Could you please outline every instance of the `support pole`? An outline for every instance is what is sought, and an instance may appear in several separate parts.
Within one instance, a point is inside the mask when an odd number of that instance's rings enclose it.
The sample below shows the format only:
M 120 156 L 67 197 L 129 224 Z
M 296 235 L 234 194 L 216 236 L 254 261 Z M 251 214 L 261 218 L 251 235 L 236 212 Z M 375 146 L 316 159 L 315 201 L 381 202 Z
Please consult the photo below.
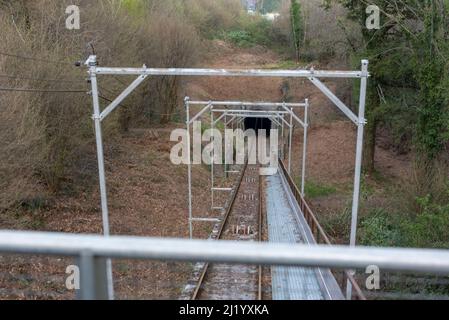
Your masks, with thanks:
M 188 147 L 187 150 L 188 172 L 188 191 L 189 213 L 189 233 L 190 239 L 193 239 L 193 223 L 192 200 L 192 171 L 191 150 L 191 146 L 190 123 L 190 98 L 186 96 L 185 101 L 186 115 L 187 137 L 187 143 Z
M 356 244 L 358 217 L 360 193 L 361 177 L 363 154 L 364 128 L 366 124 L 365 113 L 366 101 L 368 73 L 368 68 L 369 62 L 366 60 L 362 60 L 362 74 L 360 92 L 357 139 L 355 175 L 354 188 L 352 212 L 350 243 L 351 248 L 356 246 Z M 352 285 L 348 279 L 347 288 L 347 300 L 352 300 Z M 352 271 L 350 272 L 354 273 L 356 272 Z
M 306 99 L 306 103 L 304 121 L 305 125 L 304 129 L 303 148 L 302 174 L 301 191 L 303 197 L 305 197 L 305 193 L 306 173 L 307 151 L 308 135 L 308 130 L 309 124 L 308 117 L 309 101 L 310 100 Z
M 226 156 L 225 158 L 224 169 L 224 173 L 225 179 L 228 179 L 229 173 L 228 175 L 229 167 L 229 166 L 226 160 Z M 227 125 L 227 118 L 228 120 L 227 114 L 225 114 L 224 121 L 224 136 L 226 135 Z
M 213 134 L 214 143 L 213 141 L 213 146 L 211 164 L 211 209 L 213 210 L 214 206 L 215 208 L 214 189 L 215 181 L 214 176 L 214 172 L 215 152 L 215 137 Z M 211 129 L 213 132 L 214 128 L 214 114 L 212 111 L 213 108 L 211 108 Z
M 81 277 L 80 289 L 76 297 L 80 300 L 108 300 L 109 296 L 107 276 L 106 278 L 107 271 L 108 259 L 96 257 L 88 252 L 83 252 L 77 260 L 77 263 L 80 268 L 80 279 Z
M 282 126 L 281 133 L 282 137 L 281 142 L 282 142 L 281 153 L 281 157 L 284 161 L 285 159 L 285 134 L 284 129 L 285 125 L 284 121 L 283 121 L 282 122 Z M 285 117 L 286 116 L 282 115 L 283 120 L 285 119 Z
M 89 63 L 90 71 L 90 77 L 92 89 L 92 93 L 94 114 L 93 117 L 95 125 L 98 165 L 100 190 L 102 214 L 103 231 L 104 237 L 110 237 L 110 231 L 108 205 L 106 182 L 105 174 L 104 155 L 102 135 L 101 118 L 100 106 L 98 90 L 98 86 L 96 72 L 96 57 L 92 56 Z M 107 268 L 106 268 L 108 287 L 108 296 L 110 300 L 114 299 L 113 279 L 112 270 L 112 263 L 110 259 L 107 259 Z
M 291 108 L 290 111 L 291 111 L 290 118 L 290 123 L 289 140 L 289 156 L 288 154 L 289 160 L 288 171 L 291 176 L 291 172 L 292 166 L 291 167 L 292 155 L 292 149 L 293 131 L 293 108 Z

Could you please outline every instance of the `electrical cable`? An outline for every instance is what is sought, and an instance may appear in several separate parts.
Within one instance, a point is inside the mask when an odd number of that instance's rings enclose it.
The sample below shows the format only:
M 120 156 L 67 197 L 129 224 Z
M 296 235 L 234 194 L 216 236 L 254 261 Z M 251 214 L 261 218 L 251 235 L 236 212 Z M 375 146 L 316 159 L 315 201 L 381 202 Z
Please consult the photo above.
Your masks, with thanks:
M 24 88 L 6 88 L 0 87 L 0 91 L 13 92 L 26 92 L 45 93 L 82 93 L 86 94 L 88 92 L 85 90 L 54 90 L 50 89 L 48 90 L 44 89 Z
M 79 83 L 86 82 L 86 80 L 79 80 L 59 79 L 52 79 L 40 78 L 24 77 L 20 77 L 8 75 L 0 74 L 0 78 L 5 78 L 9 79 L 22 80 L 41 81 L 52 82 L 74 83 Z
M 2 52 L 0 52 L 0 55 L 2 55 L 6 56 L 20 59 L 36 61 L 52 64 L 60 64 L 69 65 L 73 66 L 73 64 L 68 62 L 58 61 L 53 61 L 39 58 L 24 56 L 13 54 Z

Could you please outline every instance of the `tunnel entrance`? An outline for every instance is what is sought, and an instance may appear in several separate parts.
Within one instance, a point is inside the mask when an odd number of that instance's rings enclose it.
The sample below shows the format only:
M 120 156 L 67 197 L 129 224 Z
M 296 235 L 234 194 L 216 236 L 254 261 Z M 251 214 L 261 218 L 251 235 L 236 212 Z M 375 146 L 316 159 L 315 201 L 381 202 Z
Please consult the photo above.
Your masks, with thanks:
M 272 121 L 268 119 L 264 118 L 246 118 L 244 122 L 245 128 L 245 130 L 251 130 L 251 129 L 256 131 L 256 135 L 259 135 L 259 130 L 266 130 L 266 135 L 270 137 L 270 131 L 272 127 Z

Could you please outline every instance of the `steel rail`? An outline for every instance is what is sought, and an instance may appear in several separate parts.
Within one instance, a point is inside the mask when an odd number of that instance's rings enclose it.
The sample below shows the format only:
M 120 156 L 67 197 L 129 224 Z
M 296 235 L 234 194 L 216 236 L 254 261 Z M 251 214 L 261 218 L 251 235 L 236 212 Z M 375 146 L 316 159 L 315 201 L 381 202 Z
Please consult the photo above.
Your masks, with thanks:
M 248 167 L 248 160 L 247 160 L 238 181 L 237 187 L 235 188 L 231 198 L 231 200 L 226 212 L 225 216 L 220 226 L 216 239 L 219 240 L 221 239 L 224 229 L 230 216 L 235 204 L 236 199 Z M 201 274 L 191 298 L 191 300 L 197 300 L 202 286 L 209 270 L 210 263 L 206 263 L 203 268 Z

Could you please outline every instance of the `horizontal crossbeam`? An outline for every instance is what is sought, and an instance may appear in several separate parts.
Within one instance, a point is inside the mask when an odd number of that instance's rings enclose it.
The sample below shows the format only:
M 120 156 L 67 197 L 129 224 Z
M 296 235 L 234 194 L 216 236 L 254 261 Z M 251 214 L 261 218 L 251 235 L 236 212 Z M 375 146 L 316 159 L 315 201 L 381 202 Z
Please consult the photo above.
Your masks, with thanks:
M 281 107 L 284 105 L 288 107 L 304 107 L 307 105 L 304 103 L 295 103 L 273 102 L 257 102 L 237 101 L 190 101 L 190 105 L 206 105 L 212 103 L 213 107 Z
M 212 112 L 217 113 L 225 113 L 234 114 L 238 113 L 253 114 L 260 114 L 267 115 L 272 114 L 276 115 L 283 114 L 288 114 L 290 113 L 285 111 L 271 110 L 264 111 L 262 110 L 248 110 L 224 109 L 212 109 Z
M 258 69 L 254 70 L 234 69 L 202 69 L 180 68 L 122 68 L 96 67 L 94 73 L 101 75 L 136 75 L 159 76 L 204 76 L 227 77 L 268 77 L 291 78 L 307 78 L 311 77 L 322 78 L 361 78 L 364 76 L 361 71 L 328 71 L 306 70 L 264 70 Z

